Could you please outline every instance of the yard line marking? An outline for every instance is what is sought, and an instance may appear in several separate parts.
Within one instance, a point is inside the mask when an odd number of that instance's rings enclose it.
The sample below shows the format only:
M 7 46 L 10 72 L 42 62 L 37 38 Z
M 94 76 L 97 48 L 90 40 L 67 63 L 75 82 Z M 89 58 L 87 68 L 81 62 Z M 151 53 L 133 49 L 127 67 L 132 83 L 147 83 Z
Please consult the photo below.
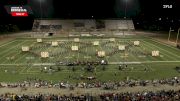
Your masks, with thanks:
M 20 45 L 25 43 L 27 41 L 23 41 L 25 42 L 22 42 L 18 44 L 13 47 L 10 48 L 3 52 L 4 53 L 5 51 L 5 53 L 11 50 L 12 49 L 17 47 L 20 46 Z M 2 56 L 0 60 L 5 59 L 3 58 L 9 55 L 9 54 L 10 53 L 7 54 Z
M 20 44 L 22 44 L 20 43 L 18 44 L 15 45 L 15 46 L 3 51 L 3 52 L 0 53 L 0 55 L 1 55 L 7 52 L 8 51 L 9 51 L 13 48 L 19 45 Z
M 107 61 L 108 63 L 109 61 L 107 57 L 106 55 L 105 57 Z M 101 45 L 99 45 L 101 50 L 102 51 L 103 51 Z M 102 38 L 101 41 L 102 43 Z M 105 51 L 105 50 L 104 49 L 104 51 Z
M 27 56 L 28 55 L 30 54 L 22 54 L 24 55 L 20 57 L 13 62 L 16 63 L 17 63 L 17 61 Z M 20 51 L 18 54 L 17 53 L 15 57 L 21 53 Z M 35 44 L 33 43 L 31 43 L 30 46 Z M 28 41 L 29 41 L 29 40 L 28 39 Z
M 65 58 L 67 59 L 67 63 L 71 62 L 70 61 L 70 58 Z M 68 54 L 69 52 L 68 57 L 70 57 L 70 55 L 71 49 L 70 51 L 69 49 L 69 51 Z M 73 44 L 70 44 L 70 48 L 72 45 Z M 68 44 L 68 46 L 69 46 L 69 45 Z M 68 51 L 68 50 L 67 49 L 67 51 Z
M 132 54 L 132 58 L 133 58 L 138 61 L 140 61 L 134 56 L 136 55 Z M 131 39 L 130 42 L 132 41 Z M 129 43 L 128 41 L 127 43 Z
M 136 61 L 132 62 L 125 62 L 127 64 L 137 64 L 150 63 L 180 63 L 180 61 L 146 61 L 138 62 L 140 61 Z M 123 64 L 124 62 L 111 62 L 108 64 Z
M 24 71 L 29 67 L 25 67 L 21 70 L 20 71 L 19 73 L 21 73 L 19 74 L 24 73 Z
M 179 51 L 180 50 L 172 46 L 159 41 L 154 39 L 150 37 L 146 37 L 148 38 L 152 41 L 156 42 L 160 44 L 162 44 L 166 46 L 174 49 Z
M 87 52 L 87 46 L 86 48 L 86 54 Z M 86 62 L 88 59 L 89 58 L 86 58 Z M 88 57 L 88 54 L 85 55 Z
M 165 50 L 150 43 L 150 42 L 143 41 L 145 43 L 149 44 L 149 45 L 143 44 L 146 45 L 147 47 L 150 47 L 152 49 L 154 48 L 152 46 L 154 46 L 160 49 L 161 50 L 165 51 Z M 161 52 L 163 54 L 163 56 L 166 56 L 174 60 L 175 59 L 169 56 L 170 56 Z M 166 59 L 166 61 L 168 61 L 168 59 L 164 58 L 163 59 Z M 150 45 L 150 46 L 149 45 Z
M 148 47 L 152 49 L 154 48 L 152 47 L 151 47 L 153 44 L 151 44 L 149 42 L 143 41 L 141 42 L 148 43 L 146 44 L 144 44 L 144 46 Z M 172 59 L 175 59 L 166 54 L 162 53 L 164 57 L 166 55 L 168 57 Z M 169 60 L 165 58 L 162 59 L 165 59 L 167 61 Z M 151 45 L 151 46 L 149 46 L 150 44 Z M 147 44 L 148 44 L 149 44 L 148 46 Z M 159 48 L 158 46 L 157 48 Z M 155 45 L 155 47 L 156 47 L 156 46 Z M 161 50 L 162 50 L 162 49 L 161 48 Z
M 166 52 L 175 56 L 175 57 L 180 58 L 178 57 L 177 57 L 178 56 L 162 48 L 152 44 L 150 42 L 144 41 L 142 41 L 156 47 Z M 170 57 L 169 55 L 165 54 L 167 56 L 173 59 L 175 58 Z M 175 59 L 175 60 L 176 60 L 177 59 Z
M 1 45 L 0 46 L 1 47 L 5 46 L 18 40 L 13 40 L 9 42 Z
M 125 58 L 127 57 L 124 56 L 125 52 L 126 51 L 123 52 L 119 52 L 119 56 L 121 57 L 118 58 L 122 59 L 123 62 L 123 59 L 125 63 Z M 115 59 L 118 61 L 119 60 L 115 55 Z M 123 54 L 124 57 L 122 57 L 121 53 L 122 54 Z M 122 41 L 121 39 L 122 43 L 123 42 L 127 40 Z M 118 53 L 117 52 L 117 54 L 118 54 Z
M 78 53 L 78 57 L 77 60 L 74 61 L 79 61 L 79 52 L 77 52 Z M 82 44 L 78 43 L 78 49 L 79 49 L 79 47 Z M 79 50 L 78 51 L 79 51 Z
M 136 61 L 132 61 L 130 62 L 126 62 L 124 63 L 131 64 L 136 64 L 149 63 L 180 63 L 180 61 L 140 61 L 142 62 Z M 57 64 L 54 63 L 34 63 L 33 66 L 53 66 Z M 18 66 L 16 65 L 23 66 L 27 66 L 27 64 L 0 64 L 0 66 Z M 123 63 L 125 62 L 109 62 L 109 64 L 116 64 Z
M 144 63 L 180 63 L 180 61 L 143 61 L 145 62 L 141 62 Z

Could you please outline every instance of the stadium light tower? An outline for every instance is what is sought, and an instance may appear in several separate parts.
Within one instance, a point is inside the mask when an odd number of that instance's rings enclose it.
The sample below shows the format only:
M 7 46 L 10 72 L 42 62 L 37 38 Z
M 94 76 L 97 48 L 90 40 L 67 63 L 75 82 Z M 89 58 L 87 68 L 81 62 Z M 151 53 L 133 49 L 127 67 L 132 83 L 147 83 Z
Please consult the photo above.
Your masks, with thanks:
M 42 8 L 42 4 L 47 2 L 47 0 L 34 0 L 38 5 L 39 3 L 39 6 L 40 10 L 39 8 L 40 14 L 40 18 L 42 18 L 42 13 L 43 9 Z
M 43 0 L 39 0 L 40 6 L 40 19 L 42 19 L 42 1 L 45 1 Z
M 125 14 L 124 18 L 127 18 L 127 4 L 128 0 L 125 0 Z

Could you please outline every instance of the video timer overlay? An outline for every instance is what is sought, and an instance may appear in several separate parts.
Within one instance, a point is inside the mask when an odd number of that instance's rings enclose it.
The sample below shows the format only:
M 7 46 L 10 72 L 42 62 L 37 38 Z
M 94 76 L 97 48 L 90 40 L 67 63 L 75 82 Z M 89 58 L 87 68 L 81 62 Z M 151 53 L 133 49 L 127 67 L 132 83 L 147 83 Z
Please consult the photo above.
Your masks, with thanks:
M 17 17 L 15 16 L 20 17 L 26 17 L 32 14 L 33 14 L 31 7 L 27 6 L 14 6 L 8 5 L 6 6 L 5 7 L 5 8 L 8 13 L 9 14 L 14 17 Z

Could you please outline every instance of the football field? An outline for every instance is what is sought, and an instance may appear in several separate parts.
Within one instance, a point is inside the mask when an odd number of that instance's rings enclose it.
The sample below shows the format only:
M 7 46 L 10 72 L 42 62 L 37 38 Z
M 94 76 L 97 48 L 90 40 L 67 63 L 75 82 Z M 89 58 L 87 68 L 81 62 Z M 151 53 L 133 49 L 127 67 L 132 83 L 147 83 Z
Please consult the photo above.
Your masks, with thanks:
M 180 66 L 180 50 L 175 47 L 165 44 L 151 38 L 145 37 L 135 37 L 128 36 L 124 37 L 109 38 L 85 37 L 80 37 L 78 42 L 75 42 L 74 38 L 42 38 L 42 42 L 37 42 L 37 38 L 18 38 L 5 43 L 0 44 L 0 82 L 15 82 L 25 80 L 28 78 L 39 78 L 44 80 L 55 81 L 65 81 L 76 82 L 85 80 L 87 79 L 81 79 L 83 75 L 84 78 L 92 76 L 101 81 L 107 81 L 111 80 L 113 81 L 131 79 L 158 79 L 169 78 L 180 75 L 175 69 L 176 66 Z M 93 72 L 86 71 L 87 65 L 79 64 L 71 67 L 67 64 L 77 62 L 83 63 L 88 62 L 100 62 L 103 60 L 107 61 L 108 65 L 102 65 L 100 64 L 96 65 L 92 65 L 93 69 Z M 48 52 L 48 58 L 42 58 L 41 52 Z M 158 56 L 152 56 L 152 51 L 157 51 L 159 52 Z M 29 47 L 29 51 L 25 52 L 22 51 L 22 47 Z M 104 52 L 104 56 L 98 56 L 97 52 Z M 139 45 L 134 45 L 134 41 L 140 41 Z M 52 42 L 56 42 L 59 44 L 56 46 L 52 46 Z M 75 45 L 78 49 L 74 50 L 71 48 Z M 118 48 L 123 45 L 125 49 Z M 119 66 L 123 67 L 119 70 Z

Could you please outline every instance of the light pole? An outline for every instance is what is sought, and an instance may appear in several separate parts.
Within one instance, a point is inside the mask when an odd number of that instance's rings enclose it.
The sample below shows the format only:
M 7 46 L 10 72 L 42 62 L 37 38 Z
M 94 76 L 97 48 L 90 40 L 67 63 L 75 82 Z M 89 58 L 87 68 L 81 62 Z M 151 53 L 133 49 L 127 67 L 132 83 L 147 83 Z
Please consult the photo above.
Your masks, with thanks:
M 125 17 L 123 18 L 127 18 L 127 0 L 125 0 Z
M 38 1 L 40 2 L 40 21 L 42 18 L 42 0 Z

